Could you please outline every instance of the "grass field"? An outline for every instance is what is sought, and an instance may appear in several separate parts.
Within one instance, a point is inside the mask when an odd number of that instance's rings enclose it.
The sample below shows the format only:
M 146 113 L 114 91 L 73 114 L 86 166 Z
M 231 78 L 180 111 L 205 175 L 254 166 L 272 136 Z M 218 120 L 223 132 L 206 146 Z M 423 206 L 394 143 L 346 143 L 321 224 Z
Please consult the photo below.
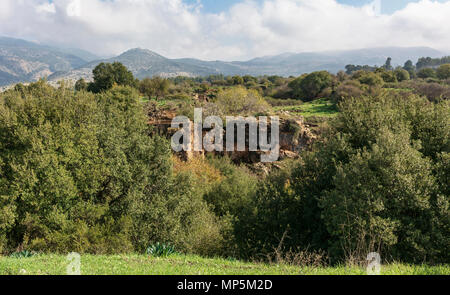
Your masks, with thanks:
M 327 99 L 318 99 L 311 102 L 304 103 L 299 105 L 292 106 L 288 106 L 274 107 L 274 111 L 287 111 L 295 115 L 300 115 L 306 118 L 313 117 L 333 117 L 337 115 L 338 111 L 337 107 L 334 103 Z
M 222 259 L 208 259 L 195 256 L 174 255 L 168 258 L 156 258 L 148 256 L 136 255 L 98 256 L 86 255 L 81 257 L 81 274 L 86 275 L 366 275 L 366 269 L 355 267 L 313 268 L 282 265 L 274 265 L 247 263 Z M 0 257 L 0 275 L 65 275 L 67 266 L 69 262 L 65 256 L 51 255 L 40 255 L 27 258 Z M 435 267 L 425 266 L 411 266 L 395 264 L 382 267 L 381 275 L 450 275 L 450 266 L 439 266 Z

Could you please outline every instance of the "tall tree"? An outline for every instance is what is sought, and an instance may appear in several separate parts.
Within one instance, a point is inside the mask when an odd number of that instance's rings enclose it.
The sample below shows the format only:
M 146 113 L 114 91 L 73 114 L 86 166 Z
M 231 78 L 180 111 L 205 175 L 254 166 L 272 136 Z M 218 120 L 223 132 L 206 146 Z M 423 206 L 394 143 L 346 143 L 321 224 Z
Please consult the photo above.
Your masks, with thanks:
M 88 90 L 92 92 L 97 93 L 105 91 L 111 89 L 115 84 L 121 86 L 136 86 L 136 81 L 131 71 L 128 70 L 123 64 L 118 62 L 111 63 L 101 63 L 93 70 L 94 82 L 89 85 Z
M 392 58 L 390 57 L 388 57 L 383 67 L 385 69 L 389 71 L 392 71 L 393 69 L 391 62 L 392 64 Z

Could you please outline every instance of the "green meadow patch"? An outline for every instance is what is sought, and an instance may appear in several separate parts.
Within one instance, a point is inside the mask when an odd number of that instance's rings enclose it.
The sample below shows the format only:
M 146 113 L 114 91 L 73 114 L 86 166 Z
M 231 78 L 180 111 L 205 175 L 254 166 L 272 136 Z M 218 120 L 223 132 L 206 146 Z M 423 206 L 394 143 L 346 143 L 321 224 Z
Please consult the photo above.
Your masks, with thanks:
M 81 255 L 81 274 L 86 275 L 367 275 L 364 267 L 348 267 L 344 266 L 321 268 L 271 264 L 241 262 L 231 259 L 211 259 L 177 254 L 166 258 L 147 255 L 125 255 L 105 256 Z M 26 258 L 12 257 L 0 257 L 0 275 L 65 275 L 67 266 L 69 262 L 64 255 L 38 255 Z M 450 275 L 450 266 L 436 266 L 393 264 L 382 266 L 381 275 Z
M 276 111 L 286 111 L 291 113 L 295 115 L 300 115 L 306 118 L 313 117 L 333 117 L 337 115 L 338 109 L 335 103 L 330 100 L 323 98 L 313 101 L 293 106 L 282 106 L 273 108 Z

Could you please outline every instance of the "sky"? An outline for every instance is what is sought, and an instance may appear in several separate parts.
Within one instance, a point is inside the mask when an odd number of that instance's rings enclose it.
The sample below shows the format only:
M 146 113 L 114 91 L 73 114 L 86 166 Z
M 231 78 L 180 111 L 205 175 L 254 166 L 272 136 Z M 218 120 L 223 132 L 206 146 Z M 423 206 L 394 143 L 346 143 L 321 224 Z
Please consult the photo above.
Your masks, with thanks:
M 192 57 L 207 60 L 245 60 L 256 57 L 291 52 L 303 52 L 352 49 L 373 47 L 392 46 L 410 47 L 415 46 L 428 46 L 450 54 L 450 0 L 222 0 L 0 0 L 0 35 L 67 47 L 81 48 L 102 56 L 110 56 L 119 54 L 131 48 L 146 48 L 171 58 Z
M 219 13 L 228 9 L 238 3 L 243 1 L 241 0 L 202 0 L 201 3 L 203 7 L 203 11 L 210 13 Z M 420 2 L 420 0 L 380 0 L 381 8 L 381 13 L 390 14 L 394 13 L 396 11 L 406 7 L 408 3 Z M 372 0 L 337 0 L 338 3 L 360 7 L 375 2 Z M 195 4 L 199 2 L 198 0 L 186 0 L 185 2 L 189 4 Z M 445 0 L 440 0 L 437 2 L 445 2 Z M 263 2 L 262 0 L 258 0 L 255 2 Z

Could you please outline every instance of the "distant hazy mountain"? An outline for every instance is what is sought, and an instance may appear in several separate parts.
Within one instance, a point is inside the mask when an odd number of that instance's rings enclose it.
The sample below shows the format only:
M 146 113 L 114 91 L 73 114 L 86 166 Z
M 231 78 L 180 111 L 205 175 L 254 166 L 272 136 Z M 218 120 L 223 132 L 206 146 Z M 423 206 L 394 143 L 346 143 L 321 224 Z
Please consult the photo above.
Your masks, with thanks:
M 310 72 L 321 70 L 326 70 L 335 73 L 345 68 L 348 64 L 378 66 L 383 65 L 388 57 L 392 58 L 393 65 L 403 65 L 407 60 L 411 60 L 415 63 L 420 57 L 439 57 L 444 54 L 431 48 L 421 47 L 402 48 L 398 47 L 386 47 L 384 48 L 376 48 L 341 51 L 335 51 L 312 53 L 302 53 L 296 54 L 292 53 L 288 53 L 280 55 L 258 58 L 242 63 L 236 63 L 248 69 L 249 73 L 253 74 L 257 73 L 270 75 L 295 76 Z
M 214 74 L 235 75 L 267 75 L 296 76 L 309 72 L 321 70 L 327 70 L 334 73 L 344 69 L 347 64 L 378 66 L 383 65 L 387 58 L 391 56 L 393 65 L 402 65 L 409 59 L 415 63 L 420 57 L 440 57 L 445 54 L 433 49 L 424 47 L 414 47 L 408 48 L 392 47 L 337 51 L 305 53 L 287 53 L 279 55 L 256 58 L 248 61 L 235 61 L 231 62 L 217 61 L 204 61 L 190 58 L 178 59 L 169 59 L 149 50 L 141 49 L 132 49 L 116 57 L 107 59 L 97 59 L 94 54 L 76 49 L 61 49 L 16 39 L 6 38 L 0 38 L 0 86 L 25 81 L 33 81 L 39 78 L 47 76 L 53 81 L 62 79 L 71 80 L 76 80 L 83 77 L 88 80 L 92 80 L 92 71 L 100 62 L 121 62 L 132 71 L 134 75 L 140 79 L 157 75 L 165 77 L 184 76 L 202 76 Z
M 33 81 L 39 78 L 50 75 L 55 72 L 60 71 L 68 71 L 81 66 L 87 62 L 80 57 L 48 46 L 44 46 L 34 43 L 16 39 L 0 37 L 0 85 L 7 85 L 13 83 L 24 81 Z
M 387 48 L 380 48 L 314 53 L 287 53 L 275 56 L 262 57 L 243 62 L 205 61 L 190 58 L 178 59 L 169 59 L 151 51 L 140 49 L 132 49 L 115 58 L 91 62 L 77 69 L 68 72 L 56 73 L 49 78 L 54 80 L 63 79 L 76 79 L 82 77 L 88 80 L 92 79 L 92 69 L 101 62 L 110 62 L 119 61 L 126 66 L 140 79 L 157 75 L 165 77 L 184 76 L 201 76 L 214 74 L 235 75 L 266 75 L 297 76 L 304 73 L 322 70 L 327 70 L 334 73 L 344 69 L 347 64 L 376 65 L 380 66 L 384 64 L 387 58 L 391 57 L 394 65 L 402 65 L 409 59 L 415 63 L 420 57 L 440 57 L 445 54 L 433 49 L 424 47 L 404 48 L 391 47 Z
M 92 70 L 101 62 L 109 63 L 116 62 L 120 62 L 125 65 L 128 69 L 132 71 L 135 76 L 140 79 L 157 75 L 166 77 L 185 76 L 197 76 L 208 75 L 212 73 L 211 68 L 194 65 L 192 65 L 175 60 L 171 60 L 149 50 L 143 49 L 132 49 L 120 55 L 113 58 L 94 61 L 86 64 L 78 68 L 68 72 L 59 72 L 55 73 L 48 78 L 51 80 L 68 79 L 75 80 L 81 78 L 92 80 Z

